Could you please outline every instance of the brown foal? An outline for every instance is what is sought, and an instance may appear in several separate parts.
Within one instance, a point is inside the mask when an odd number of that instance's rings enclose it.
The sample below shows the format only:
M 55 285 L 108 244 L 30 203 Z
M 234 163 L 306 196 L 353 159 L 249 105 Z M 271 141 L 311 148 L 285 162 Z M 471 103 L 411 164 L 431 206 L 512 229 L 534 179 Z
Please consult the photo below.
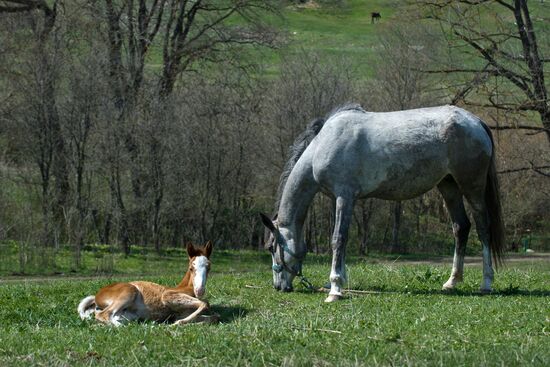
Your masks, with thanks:
M 177 287 L 172 288 L 163 286 L 155 283 L 143 281 L 136 281 L 125 283 L 115 283 L 102 288 L 95 296 L 88 296 L 81 301 L 78 307 L 78 311 L 82 319 L 90 318 L 95 313 L 95 319 L 103 323 L 119 326 L 128 321 L 137 320 L 169 321 L 177 325 L 195 322 L 218 322 L 219 315 L 200 315 L 210 307 L 207 302 L 200 299 L 204 296 L 207 276 L 210 269 L 210 257 L 212 250 L 212 245 L 209 241 L 205 246 L 199 247 L 192 244 L 186 245 L 189 258 L 189 266 L 187 272 Z

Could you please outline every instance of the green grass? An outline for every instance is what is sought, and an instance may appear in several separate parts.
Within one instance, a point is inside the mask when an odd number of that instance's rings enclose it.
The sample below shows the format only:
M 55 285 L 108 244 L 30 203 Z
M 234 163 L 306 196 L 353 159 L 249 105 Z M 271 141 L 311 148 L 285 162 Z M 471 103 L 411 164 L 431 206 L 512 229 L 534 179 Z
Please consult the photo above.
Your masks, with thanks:
M 12 280 L 0 282 L 0 365 L 159 365 L 403 365 L 550 365 L 550 268 L 548 262 L 516 261 L 497 273 L 494 294 L 485 297 L 477 293 L 481 272 L 478 266 L 466 266 L 465 281 L 458 291 L 447 295 L 439 290 L 448 275 L 450 265 L 423 265 L 356 258 L 348 260 L 350 287 L 374 292 L 347 298 L 335 304 L 323 303 L 325 295 L 301 290 L 288 294 L 276 292 L 270 286 L 269 257 L 251 252 L 215 252 L 211 277 L 208 284 L 208 297 L 213 309 L 222 315 L 222 323 L 215 325 L 190 325 L 179 327 L 149 322 L 131 324 L 121 328 L 107 327 L 77 318 L 76 307 L 80 299 L 114 280 L 129 280 L 126 275 L 110 279 Z M 326 283 L 330 268 L 328 256 L 309 256 L 303 270 L 315 285 Z M 175 284 L 183 274 L 168 265 L 164 273 L 138 277 L 164 284 Z M 173 261 L 185 266 L 180 257 L 173 257 Z
M 187 263 L 185 249 L 167 248 L 162 255 L 156 254 L 153 249 L 136 246 L 132 246 L 130 256 L 125 256 L 117 248 L 106 245 L 87 245 L 82 253 L 81 268 L 75 268 L 73 250 L 67 246 L 56 249 L 43 250 L 29 245 L 21 256 L 19 251 L 21 242 L 12 241 L 0 243 L 0 256 L 3 260 L 0 264 L 0 277 L 10 277 L 14 278 L 52 276 L 117 276 L 144 275 L 153 276 L 169 274 L 178 274 L 186 269 Z M 216 264 L 227 272 L 249 270 L 251 266 L 262 266 L 255 263 L 260 259 L 267 263 L 269 257 L 267 253 L 262 253 L 247 251 L 240 252 L 216 250 Z M 22 255 L 25 259 L 25 265 L 21 267 L 20 260 Z
M 282 10 L 282 18 L 268 17 L 269 21 L 287 36 L 287 44 L 281 50 L 273 51 L 262 50 L 257 53 L 252 53 L 253 56 L 261 57 L 266 67 L 265 75 L 278 75 L 281 58 L 281 51 L 286 54 L 296 54 L 302 52 L 314 52 L 322 56 L 345 58 L 362 79 L 372 75 L 372 67 L 371 63 L 378 43 L 377 36 L 384 28 L 384 23 L 392 22 L 393 15 L 396 10 L 395 2 L 376 0 L 367 2 L 359 0 L 346 0 L 343 6 L 330 6 L 325 2 L 317 1 L 319 8 L 307 8 L 291 5 L 287 6 Z M 371 24 L 371 11 L 380 11 L 383 18 L 378 24 Z M 398 6 L 404 6 L 404 2 Z
M 263 65 L 262 74 L 257 77 L 271 77 L 279 75 L 279 69 L 283 54 L 290 55 L 306 52 L 314 52 L 322 56 L 345 58 L 356 71 L 361 79 L 372 75 L 372 57 L 378 44 L 377 35 L 384 30 L 384 24 L 393 22 L 393 17 L 398 8 L 406 6 L 405 2 L 382 0 L 344 0 L 341 6 L 330 5 L 330 2 L 317 1 L 318 7 L 312 8 L 297 6 L 291 3 L 283 7 L 280 14 L 264 14 L 264 20 L 278 31 L 284 41 L 277 49 L 247 47 L 245 59 Z M 147 61 L 148 68 L 153 71 L 158 71 L 162 64 L 162 51 L 159 44 L 154 44 Z M 371 11 L 381 12 L 382 18 L 378 24 L 371 24 Z M 240 20 L 236 17 L 228 23 L 239 24 Z

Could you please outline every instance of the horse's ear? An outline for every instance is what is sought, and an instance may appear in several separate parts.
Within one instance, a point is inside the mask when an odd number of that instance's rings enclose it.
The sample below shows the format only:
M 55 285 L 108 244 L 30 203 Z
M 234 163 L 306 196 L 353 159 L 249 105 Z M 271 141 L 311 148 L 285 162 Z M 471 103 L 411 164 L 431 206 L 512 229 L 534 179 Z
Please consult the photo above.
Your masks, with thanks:
M 273 222 L 269 217 L 262 213 L 260 213 L 260 215 L 262 222 L 271 232 L 275 232 L 276 230 L 275 226 L 274 226 Z
M 211 252 L 212 254 L 213 245 L 211 241 L 208 241 L 204 247 L 206 253 L 206 257 L 209 258 L 210 258 Z
M 188 255 L 191 258 L 200 255 L 200 253 L 190 241 L 189 243 L 187 243 L 186 247 Z

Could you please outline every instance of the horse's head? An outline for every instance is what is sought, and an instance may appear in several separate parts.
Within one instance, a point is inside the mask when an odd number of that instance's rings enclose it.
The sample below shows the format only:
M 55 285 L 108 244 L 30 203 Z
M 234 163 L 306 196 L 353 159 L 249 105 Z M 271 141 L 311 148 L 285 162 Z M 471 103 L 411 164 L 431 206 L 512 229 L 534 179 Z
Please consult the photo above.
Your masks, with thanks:
M 272 256 L 273 284 L 275 289 L 289 292 L 293 290 L 292 283 L 295 277 L 301 275 L 302 264 L 304 253 L 296 251 L 299 247 L 290 230 L 279 227 L 276 217 L 272 220 L 264 214 L 260 214 L 263 223 L 270 232 L 270 234 L 265 246 L 270 252 Z
M 205 246 L 196 246 L 190 243 L 186 245 L 189 258 L 189 267 L 188 272 L 190 275 L 189 283 L 193 285 L 194 294 L 198 299 L 204 296 L 206 289 L 206 282 L 208 274 L 210 270 L 210 260 L 209 260 L 212 250 L 212 244 L 209 240 Z

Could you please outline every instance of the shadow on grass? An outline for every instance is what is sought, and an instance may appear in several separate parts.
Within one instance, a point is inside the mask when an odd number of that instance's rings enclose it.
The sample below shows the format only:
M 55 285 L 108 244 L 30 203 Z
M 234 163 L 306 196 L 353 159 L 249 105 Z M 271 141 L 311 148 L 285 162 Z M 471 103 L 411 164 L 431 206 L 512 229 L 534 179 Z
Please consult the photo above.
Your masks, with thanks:
M 464 290 L 457 289 L 455 290 L 446 291 L 434 289 L 416 290 L 379 288 L 375 287 L 371 288 L 363 288 L 359 287 L 352 290 L 344 290 L 344 294 L 345 298 L 363 296 L 399 294 L 416 295 L 439 295 L 453 297 L 451 296 L 470 297 L 505 296 L 504 297 L 512 296 L 533 297 L 550 297 L 550 290 L 537 289 L 533 290 L 526 290 L 513 287 L 500 290 L 495 290 L 490 293 L 485 293 L 480 291 Z M 296 293 L 317 295 L 320 294 L 328 294 L 329 288 L 322 288 L 314 291 L 311 290 L 303 289 L 296 290 Z
M 509 289 L 495 290 L 492 292 L 486 293 L 479 291 L 454 290 L 450 291 L 436 290 L 415 290 L 408 292 L 402 291 L 399 293 L 406 293 L 417 294 L 421 295 L 424 294 L 428 295 L 432 294 L 436 295 L 455 296 L 472 296 L 476 297 L 489 296 L 515 296 L 538 297 L 550 297 L 550 290 L 543 290 L 539 289 L 533 290 L 528 290 L 513 288 Z
M 244 318 L 250 312 L 247 309 L 239 306 L 232 306 L 212 305 L 210 309 L 211 312 L 216 313 L 220 315 L 220 322 L 227 323 L 233 322 L 238 319 Z

